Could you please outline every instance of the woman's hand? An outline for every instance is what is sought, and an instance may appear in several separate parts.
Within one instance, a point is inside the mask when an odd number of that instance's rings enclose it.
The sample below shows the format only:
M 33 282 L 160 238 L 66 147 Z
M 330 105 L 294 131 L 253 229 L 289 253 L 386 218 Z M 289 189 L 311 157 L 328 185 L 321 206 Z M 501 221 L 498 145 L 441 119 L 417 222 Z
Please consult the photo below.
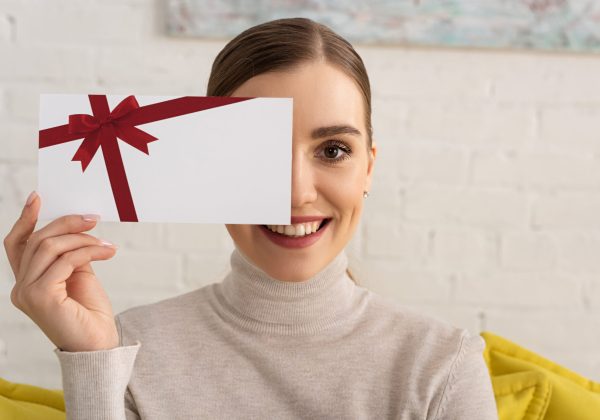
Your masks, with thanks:
M 119 339 L 110 301 L 91 267 L 90 260 L 107 260 L 116 254 L 116 247 L 104 244 L 100 239 L 82 232 L 92 229 L 96 224 L 96 220 L 87 221 L 80 215 L 69 215 L 55 219 L 43 228 L 34 232 L 42 199 L 36 193 L 32 202 L 22 210 L 21 215 L 3 241 L 16 282 L 11 292 L 11 300 L 14 305 L 30 317 L 59 349 L 72 352 L 100 350 L 118 347 Z

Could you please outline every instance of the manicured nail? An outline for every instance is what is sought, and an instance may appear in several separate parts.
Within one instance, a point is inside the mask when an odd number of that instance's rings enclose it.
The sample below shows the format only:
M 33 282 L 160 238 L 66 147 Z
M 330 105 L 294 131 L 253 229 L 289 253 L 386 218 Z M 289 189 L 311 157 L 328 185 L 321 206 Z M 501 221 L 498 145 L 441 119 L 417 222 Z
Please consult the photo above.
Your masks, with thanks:
M 36 191 L 34 189 L 29 195 L 26 202 L 26 206 L 29 206 L 35 198 L 37 195 Z
M 107 246 L 116 248 L 118 247 L 114 244 L 108 241 L 101 239 L 100 238 L 101 243 L 105 246 Z
M 95 214 L 86 214 L 82 215 L 83 220 L 86 221 L 90 222 L 91 221 L 98 221 L 100 218 L 100 216 Z

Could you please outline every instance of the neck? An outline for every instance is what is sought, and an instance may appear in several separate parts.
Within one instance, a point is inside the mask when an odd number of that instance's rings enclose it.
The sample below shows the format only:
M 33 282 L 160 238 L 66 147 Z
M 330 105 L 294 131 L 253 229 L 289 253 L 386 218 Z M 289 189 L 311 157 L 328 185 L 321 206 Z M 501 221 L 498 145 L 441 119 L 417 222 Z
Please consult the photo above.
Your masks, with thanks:
M 354 291 L 356 286 L 346 273 L 348 262 L 347 256 L 344 250 L 334 257 L 324 268 L 308 279 L 300 282 L 285 282 L 271 276 L 257 266 L 236 246 L 230 257 L 231 270 L 222 282 L 221 289 L 224 301 L 240 321 L 248 328 L 259 331 L 292 335 L 312 333 L 322 330 L 340 321 L 350 308 Z

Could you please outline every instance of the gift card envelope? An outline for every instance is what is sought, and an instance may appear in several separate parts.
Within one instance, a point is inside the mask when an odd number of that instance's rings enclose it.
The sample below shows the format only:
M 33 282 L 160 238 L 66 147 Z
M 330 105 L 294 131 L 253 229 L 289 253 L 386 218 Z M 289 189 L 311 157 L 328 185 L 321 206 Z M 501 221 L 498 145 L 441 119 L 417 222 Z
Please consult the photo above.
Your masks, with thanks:
M 102 221 L 268 224 L 290 224 L 293 98 L 259 98 L 46 94 L 40 97 L 40 126 L 38 168 L 38 189 L 42 202 L 39 220 L 49 220 L 68 214 L 99 213 Z

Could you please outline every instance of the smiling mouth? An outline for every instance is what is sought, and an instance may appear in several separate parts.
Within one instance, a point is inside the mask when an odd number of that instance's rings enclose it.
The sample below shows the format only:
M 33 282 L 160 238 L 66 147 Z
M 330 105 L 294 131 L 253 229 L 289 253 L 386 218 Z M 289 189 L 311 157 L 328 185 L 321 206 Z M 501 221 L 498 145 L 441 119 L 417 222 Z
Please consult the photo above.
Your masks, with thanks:
M 325 226 L 333 219 L 331 218 L 325 218 L 327 219 L 323 219 L 323 221 L 320 225 L 318 229 L 310 234 L 309 235 L 314 234 L 315 233 L 319 231 Z M 276 233 L 280 235 L 289 237 L 293 237 L 294 236 L 290 236 L 278 233 L 279 232 L 275 232 L 269 229 L 267 225 L 260 225 L 271 232 Z M 307 236 L 309 236 L 308 235 L 304 235 Z

